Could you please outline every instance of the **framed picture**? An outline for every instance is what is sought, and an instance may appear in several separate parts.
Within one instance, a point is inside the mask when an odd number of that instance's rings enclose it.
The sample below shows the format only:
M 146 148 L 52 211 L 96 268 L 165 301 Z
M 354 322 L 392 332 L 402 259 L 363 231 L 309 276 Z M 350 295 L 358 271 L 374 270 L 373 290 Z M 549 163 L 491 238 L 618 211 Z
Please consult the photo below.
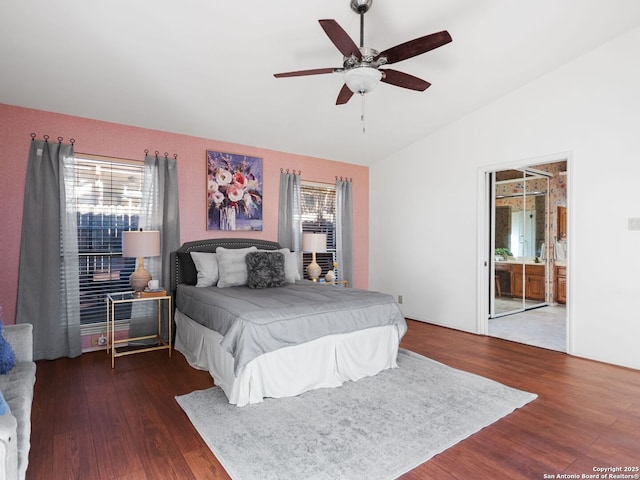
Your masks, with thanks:
M 262 158 L 208 150 L 206 154 L 207 160 L 207 230 L 223 230 L 262 231 Z

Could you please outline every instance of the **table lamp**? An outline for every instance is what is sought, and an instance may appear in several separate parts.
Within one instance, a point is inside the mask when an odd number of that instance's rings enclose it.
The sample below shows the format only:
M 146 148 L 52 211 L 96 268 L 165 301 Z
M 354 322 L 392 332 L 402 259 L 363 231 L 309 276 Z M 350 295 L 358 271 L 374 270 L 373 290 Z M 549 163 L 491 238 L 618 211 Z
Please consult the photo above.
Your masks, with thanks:
M 151 275 L 144 269 L 144 257 L 160 256 L 160 231 L 144 231 L 141 229 L 138 231 L 124 231 L 122 237 L 123 257 L 137 257 L 137 269 L 130 277 L 130 282 L 133 289 L 135 297 L 140 297 L 142 292 L 147 287 L 148 283 L 151 279 Z
M 321 273 L 321 267 L 316 262 L 316 253 L 326 253 L 327 236 L 326 234 L 318 233 L 303 233 L 302 246 L 303 251 L 312 252 L 312 262 L 308 265 L 307 270 L 308 277 L 316 283 Z

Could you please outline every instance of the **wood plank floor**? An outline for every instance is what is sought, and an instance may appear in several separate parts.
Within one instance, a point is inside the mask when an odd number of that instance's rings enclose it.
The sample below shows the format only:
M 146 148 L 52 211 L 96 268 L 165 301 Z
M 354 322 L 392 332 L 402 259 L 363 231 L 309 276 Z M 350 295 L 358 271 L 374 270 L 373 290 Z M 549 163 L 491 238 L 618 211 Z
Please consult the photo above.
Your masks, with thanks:
M 541 479 L 560 474 L 593 474 L 596 467 L 636 467 L 640 465 L 640 372 L 573 357 L 562 353 L 457 331 L 409 320 L 409 330 L 401 346 L 453 367 L 472 372 L 539 395 L 538 399 L 442 453 L 403 476 L 403 480 L 432 479 Z M 209 373 L 193 370 L 178 351 L 169 360 L 166 350 L 118 358 L 112 371 L 106 352 L 87 353 L 78 358 L 38 362 L 32 420 L 31 451 L 27 479 L 38 480 L 87 479 L 91 480 L 224 479 L 229 478 L 175 401 L 174 396 L 213 386 Z

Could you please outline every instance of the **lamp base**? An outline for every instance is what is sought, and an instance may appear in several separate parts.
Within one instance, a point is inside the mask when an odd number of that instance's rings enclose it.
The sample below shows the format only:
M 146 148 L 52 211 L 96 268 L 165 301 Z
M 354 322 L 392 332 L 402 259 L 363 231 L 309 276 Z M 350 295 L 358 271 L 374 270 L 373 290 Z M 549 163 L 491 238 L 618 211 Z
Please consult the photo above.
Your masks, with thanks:
M 130 284 L 134 291 L 134 297 L 140 298 L 143 290 L 147 287 L 148 283 L 151 279 L 151 275 L 144 268 L 143 259 L 141 256 L 138 260 L 138 267 L 136 271 L 130 275 Z
M 319 277 L 320 277 L 321 271 L 321 267 L 314 261 L 308 265 L 307 268 L 307 274 L 310 280 L 317 282 Z

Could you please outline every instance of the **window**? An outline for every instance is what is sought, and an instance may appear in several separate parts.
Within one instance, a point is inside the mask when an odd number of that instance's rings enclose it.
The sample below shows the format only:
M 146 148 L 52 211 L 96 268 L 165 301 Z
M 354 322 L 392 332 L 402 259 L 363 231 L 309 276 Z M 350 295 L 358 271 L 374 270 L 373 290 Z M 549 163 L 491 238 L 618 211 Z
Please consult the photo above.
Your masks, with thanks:
M 81 325 L 106 321 L 106 295 L 113 292 L 130 290 L 129 277 L 134 270 L 136 258 L 122 258 L 122 232 L 137 229 L 141 207 L 144 166 L 142 162 L 85 156 L 76 153 L 74 164 L 74 194 L 77 208 L 80 301 Z M 116 310 L 116 319 L 130 318 L 130 304 L 121 304 L 121 311 Z
M 326 185 L 307 182 L 302 182 L 301 187 L 301 197 L 302 229 L 303 233 L 327 233 L 327 253 L 320 253 L 316 254 L 316 260 L 322 269 L 323 276 L 328 270 L 333 268 L 333 264 L 336 259 L 336 191 L 334 185 Z M 311 262 L 312 255 L 309 253 L 303 253 L 303 269 L 306 277 L 306 268 Z

